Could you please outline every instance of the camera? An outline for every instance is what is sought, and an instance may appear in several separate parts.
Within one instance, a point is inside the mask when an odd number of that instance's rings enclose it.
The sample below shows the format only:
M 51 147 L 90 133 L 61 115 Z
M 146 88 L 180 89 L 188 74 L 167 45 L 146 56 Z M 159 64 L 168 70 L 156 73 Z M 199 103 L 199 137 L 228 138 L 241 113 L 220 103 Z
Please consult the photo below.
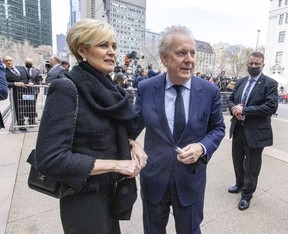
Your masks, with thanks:
M 144 59 L 144 58 L 143 54 L 141 57 L 136 51 L 133 51 L 127 54 L 126 55 L 124 59 L 124 64 L 128 66 L 129 66 L 131 62 L 133 62 L 132 65 L 137 65 L 137 61 L 140 59 Z

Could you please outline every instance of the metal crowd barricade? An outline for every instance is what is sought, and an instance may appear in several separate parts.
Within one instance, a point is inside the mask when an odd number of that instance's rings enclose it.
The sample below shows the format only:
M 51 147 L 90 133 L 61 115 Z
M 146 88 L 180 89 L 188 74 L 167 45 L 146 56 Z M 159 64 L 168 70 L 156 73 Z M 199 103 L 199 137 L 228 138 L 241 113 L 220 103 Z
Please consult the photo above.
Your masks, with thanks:
M 11 123 L 9 131 L 13 132 L 14 131 L 22 128 L 33 127 L 37 127 L 39 124 L 45 104 L 46 98 L 45 92 L 49 86 L 47 85 L 35 85 L 32 87 L 18 87 L 12 88 L 10 94 L 9 92 L 10 97 L 11 109 L 12 110 L 11 115 Z
M 223 113 L 227 113 L 229 111 L 228 108 L 228 104 L 227 104 L 229 96 L 230 96 L 231 92 L 220 92 L 221 96 L 221 108 Z
M 129 100 L 131 105 L 134 105 L 136 100 L 137 92 L 137 88 L 127 88 L 126 90 L 130 95 L 130 99 Z

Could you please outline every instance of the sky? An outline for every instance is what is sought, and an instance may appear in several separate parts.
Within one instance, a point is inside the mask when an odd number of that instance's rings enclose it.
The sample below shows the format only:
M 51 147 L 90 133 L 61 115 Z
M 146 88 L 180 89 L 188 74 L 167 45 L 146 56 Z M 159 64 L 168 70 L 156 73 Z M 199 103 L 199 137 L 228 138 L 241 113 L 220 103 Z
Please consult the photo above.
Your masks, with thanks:
M 167 26 L 176 25 L 182 25 L 188 27 L 192 32 L 196 40 L 208 42 L 212 45 L 220 42 L 232 45 L 236 45 L 240 44 L 248 47 L 255 48 L 258 40 L 258 46 L 265 45 L 266 41 L 268 23 L 268 19 L 271 2 L 270 0 L 176 0 L 147 0 L 146 13 L 146 28 L 154 32 L 162 32 Z M 55 39 L 55 35 L 61 33 L 65 34 L 69 17 L 69 0 L 52 0 L 52 15 L 53 37 L 53 42 Z

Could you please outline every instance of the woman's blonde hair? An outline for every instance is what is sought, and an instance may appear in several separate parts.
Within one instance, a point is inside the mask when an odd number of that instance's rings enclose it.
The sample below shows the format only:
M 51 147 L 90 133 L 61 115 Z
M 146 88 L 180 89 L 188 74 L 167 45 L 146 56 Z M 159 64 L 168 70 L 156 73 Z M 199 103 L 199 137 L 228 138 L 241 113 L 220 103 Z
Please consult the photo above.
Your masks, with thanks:
M 83 59 L 79 53 L 78 52 L 79 47 L 82 46 L 87 49 L 94 45 L 99 45 L 104 42 L 106 41 L 112 36 L 116 37 L 115 33 L 111 25 L 105 22 L 98 21 L 93 19 L 84 19 L 75 23 L 71 28 L 67 36 L 66 40 L 68 45 L 71 52 L 76 58 L 79 63 L 82 59 Z

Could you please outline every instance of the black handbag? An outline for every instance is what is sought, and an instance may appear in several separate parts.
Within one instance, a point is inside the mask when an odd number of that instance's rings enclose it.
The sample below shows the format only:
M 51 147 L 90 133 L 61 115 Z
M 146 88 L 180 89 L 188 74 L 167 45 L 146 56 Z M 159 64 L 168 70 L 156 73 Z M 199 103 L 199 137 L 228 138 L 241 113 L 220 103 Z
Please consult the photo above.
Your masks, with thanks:
M 35 149 L 33 149 L 30 154 L 27 160 L 31 165 L 30 171 L 28 179 L 28 184 L 29 188 L 53 197 L 61 199 L 60 198 L 74 194 L 75 192 L 72 188 L 44 175 L 41 174 L 37 172 L 36 168 L 32 165 L 34 160 L 35 160 Z
M 59 199 L 65 196 L 69 196 L 70 195 L 75 194 L 75 190 L 67 185 L 60 182 L 56 180 L 39 173 L 37 170 L 36 163 L 36 153 L 35 149 L 33 149 L 30 154 L 27 160 L 27 161 L 31 166 L 28 179 L 28 184 L 29 188 L 42 193 Z M 74 119 L 74 125 L 72 138 L 70 148 L 72 148 L 74 136 L 76 125 L 79 106 L 79 100 L 77 88 L 75 84 L 69 79 L 66 79 L 73 83 L 75 89 L 76 95 L 76 107 Z
M 116 183 L 115 183 L 113 200 L 112 207 L 112 215 L 113 219 L 120 220 L 130 220 L 133 206 L 137 198 L 137 188 L 136 181 L 135 177 L 133 178 L 124 178 Z

